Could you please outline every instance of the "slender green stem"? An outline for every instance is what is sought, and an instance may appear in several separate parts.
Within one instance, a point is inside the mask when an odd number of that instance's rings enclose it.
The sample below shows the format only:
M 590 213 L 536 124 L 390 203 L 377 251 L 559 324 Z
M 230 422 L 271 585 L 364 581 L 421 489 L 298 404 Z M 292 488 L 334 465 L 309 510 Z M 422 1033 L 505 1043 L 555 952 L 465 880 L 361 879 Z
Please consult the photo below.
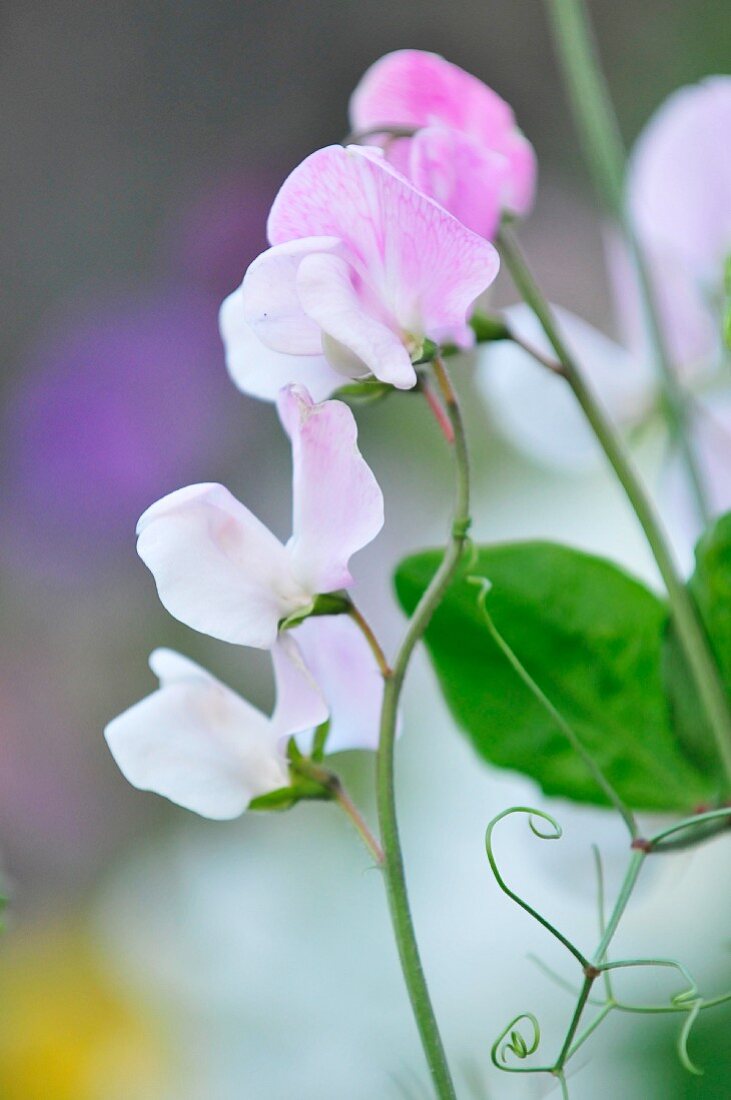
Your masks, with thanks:
M 370 829 L 358 808 L 342 785 L 340 783 L 335 794 L 335 800 L 351 822 L 361 838 L 365 846 L 378 865 L 382 866 L 384 859 L 384 853 L 378 841 Z
M 554 1072 L 562 1071 L 569 1055 L 570 1049 L 590 995 L 591 989 L 596 978 L 596 974 L 586 974 L 577 1001 L 572 1019 L 566 1034 L 563 1045 L 554 1066 Z
M 384 652 L 372 628 L 365 617 L 351 600 L 347 612 L 357 625 L 364 637 L 374 657 L 382 676 L 386 679 L 391 676 L 391 669 Z
M 616 1007 L 611 1000 L 604 1003 L 601 1009 L 587 1026 L 571 1045 L 566 1057 L 566 1061 L 573 1057 L 578 1050 L 601 1024 L 615 1007 Z
M 616 902 L 593 958 L 593 965 L 601 968 L 604 958 L 628 903 L 648 852 L 637 850 L 632 853 L 630 862 Z
M 385 680 L 377 764 L 377 800 L 384 856 L 383 867 L 392 922 L 405 980 L 425 1054 L 439 1100 L 455 1100 L 456 1095 L 423 970 L 410 910 L 397 819 L 394 779 L 394 748 L 399 702 L 406 674 L 413 651 L 423 635 L 459 564 L 469 528 L 469 468 L 465 434 L 459 405 L 444 365 L 437 359 L 433 365 L 434 374 L 443 396 L 454 434 L 454 448 L 457 476 L 456 502 L 451 537 L 440 565 L 412 615 L 389 675 Z
M 728 783 L 731 784 L 731 717 L 725 692 L 715 660 L 691 597 L 679 576 L 658 517 L 621 441 L 603 410 L 588 387 L 558 331 L 549 305 L 536 283 L 513 236 L 506 228 L 500 234 L 501 251 L 519 292 L 536 315 L 559 361 L 561 370 L 626 494 L 646 537 L 666 587 L 671 612 L 688 667 L 711 725 Z
M 616 116 L 595 48 L 583 0 L 549 0 L 548 6 L 559 58 L 563 69 L 569 97 L 586 158 L 596 189 L 605 206 L 622 227 L 636 272 L 646 328 L 664 398 L 664 409 L 670 430 L 678 446 L 684 462 L 700 519 L 705 527 L 709 523 L 710 515 L 705 488 L 695 452 L 690 441 L 691 411 L 685 394 L 677 379 L 663 331 L 647 263 L 639 243 L 626 205 L 624 181 L 626 156 Z
M 596 844 L 592 844 L 592 850 L 594 859 L 597 882 L 597 896 L 599 932 L 602 938 L 606 931 L 605 892 L 604 870 L 600 850 Z M 606 969 L 603 974 L 606 997 L 610 1002 L 614 996 L 610 972 Z

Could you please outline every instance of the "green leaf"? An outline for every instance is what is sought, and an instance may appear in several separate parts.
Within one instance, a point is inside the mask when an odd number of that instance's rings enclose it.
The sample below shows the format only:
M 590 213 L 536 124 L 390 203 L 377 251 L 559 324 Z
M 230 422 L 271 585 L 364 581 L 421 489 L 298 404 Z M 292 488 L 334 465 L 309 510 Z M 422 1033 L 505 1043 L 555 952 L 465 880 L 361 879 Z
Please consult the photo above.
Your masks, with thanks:
M 701 538 L 695 549 L 695 569 L 688 586 L 699 612 L 731 701 L 731 512 L 716 521 Z M 674 632 L 669 629 L 664 657 L 664 674 L 678 736 L 686 751 L 709 777 L 716 778 L 720 787 L 720 762 L 713 735 L 698 697 L 695 686 L 684 665 L 679 644 Z
M 481 757 L 493 764 L 518 771 L 536 780 L 547 794 L 583 802 L 606 803 L 603 794 L 554 721 L 527 688 L 491 636 L 479 606 L 479 591 L 469 576 L 488 578 L 492 586 L 487 605 L 495 625 L 546 695 L 571 726 L 625 802 L 638 809 L 687 810 L 710 796 L 709 782 L 683 752 L 672 727 L 661 675 L 661 656 L 667 620 L 666 604 L 623 570 L 599 558 L 548 542 L 527 542 L 477 548 L 434 615 L 425 639 L 449 708 Z M 404 610 L 411 613 L 440 562 L 441 552 L 429 551 L 402 560 L 395 577 L 397 595 Z

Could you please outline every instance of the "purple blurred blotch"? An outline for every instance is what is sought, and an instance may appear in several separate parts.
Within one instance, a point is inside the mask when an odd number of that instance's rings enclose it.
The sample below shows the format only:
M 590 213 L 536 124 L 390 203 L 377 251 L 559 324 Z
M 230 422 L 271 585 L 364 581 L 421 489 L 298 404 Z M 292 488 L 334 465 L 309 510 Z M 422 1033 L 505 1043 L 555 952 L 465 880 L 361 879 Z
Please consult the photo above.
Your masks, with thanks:
M 191 480 L 203 480 L 216 474 L 243 411 L 227 378 L 217 327 L 217 301 L 212 295 L 163 287 L 87 303 L 82 313 L 66 317 L 45 331 L 25 357 L 5 412 L 5 466 L 12 523 L 3 524 L 5 548 L 23 569 L 37 567 L 47 574 L 88 574 L 89 566 L 133 550 L 135 520 L 155 498 Z

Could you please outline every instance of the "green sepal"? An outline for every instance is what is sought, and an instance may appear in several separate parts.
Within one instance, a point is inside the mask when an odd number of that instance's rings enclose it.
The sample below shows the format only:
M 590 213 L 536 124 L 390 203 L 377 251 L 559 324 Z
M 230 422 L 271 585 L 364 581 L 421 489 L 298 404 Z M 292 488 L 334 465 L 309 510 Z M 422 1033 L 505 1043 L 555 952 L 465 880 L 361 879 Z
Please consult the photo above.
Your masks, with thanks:
M 352 605 L 349 597 L 346 592 L 335 592 L 318 594 L 310 604 L 294 612 L 286 618 L 280 621 L 279 626 L 280 631 L 291 629 L 312 616 L 328 616 L 348 613 Z
M 249 803 L 248 809 L 254 811 L 285 811 L 293 807 L 300 800 L 294 787 L 284 787 L 257 797 Z
M 339 782 L 336 775 L 321 766 L 321 760 L 324 753 L 325 742 L 329 728 L 329 720 L 318 727 L 315 736 L 315 743 L 311 757 L 304 755 L 299 748 L 294 737 L 289 738 L 286 748 L 286 755 L 289 762 L 291 781 L 289 786 L 280 788 L 252 800 L 248 808 L 255 811 L 282 811 L 290 809 L 300 801 L 331 801 L 337 797 Z
M 472 316 L 469 323 L 475 334 L 478 343 L 501 341 L 511 339 L 511 334 L 509 328 L 501 318 L 489 315 L 476 311 Z
M 313 740 L 313 745 L 311 753 L 311 760 L 316 763 L 321 763 L 324 758 L 327 739 L 329 735 L 331 723 L 329 717 L 316 728 Z
M 413 366 L 425 365 L 432 362 L 440 353 L 440 346 L 428 338 L 424 338 L 421 348 L 417 357 L 412 359 Z
M 333 399 L 342 400 L 350 404 L 363 405 L 373 404 L 386 398 L 394 391 L 395 387 L 390 384 L 374 379 L 370 380 L 358 381 L 344 385 L 336 390 L 332 395 Z

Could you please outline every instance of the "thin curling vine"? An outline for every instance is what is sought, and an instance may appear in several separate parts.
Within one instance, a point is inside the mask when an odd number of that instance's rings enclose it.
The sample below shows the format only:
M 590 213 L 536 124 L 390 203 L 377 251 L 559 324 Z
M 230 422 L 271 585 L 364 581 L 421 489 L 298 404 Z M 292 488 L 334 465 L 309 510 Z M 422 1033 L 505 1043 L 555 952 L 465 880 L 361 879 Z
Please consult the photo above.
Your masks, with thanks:
M 663 851 L 665 842 L 677 832 L 702 828 L 707 822 L 717 820 L 724 811 L 714 811 L 679 822 L 645 839 L 635 840 L 623 881 L 608 920 L 604 910 L 604 888 L 600 857 L 596 849 L 600 938 L 593 952 L 585 954 L 550 921 L 509 886 L 502 875 L 494 850 L 493 834 L 498 824 L 515 814 L 527 816 L 532 834 L 542 840 L 560 840 L 562 829 L 553 815 L 529 806 L 514 806 L 496 815 L 487 826 L 485 844 L 488 861 L 499 888 L 562 944 L 580 968 L 581 984 L 576 993 L 575 1007 L 557 1055 L 549 1062 L 538 1065 L 514 1065 L 511 1058 L 521 1063 L 538 1052 L 541 1040 L 540 1024 L 534 1014 L 527 1012 L 515 1017 L 502 1031 L 492 1045 L 491 1058 L 494 1066 L 504 1072 L 534 1074 L 549 1073 L 560 1081 L 564 1097 L 568 1095 L 565 1067 L 612 1011 L 641 1015 L 686 1014 L 677 1039 L 678 1056 L 685 1069 L 698 1076 L 702 1071 L 689 1056 L 688 1043 L 692 1029 L 702 1011 L 731 1002 L 731 992 L 711 997 L 702 996 L 693 977 L 680 961 L 666 958 L 608 959 L 610 947 L 648 855 Z M 616 997 L 610 976 L 618 970 L 645 967 L 675 970 L 687 984 L 664 1004 L 633 1004 Z M 541 968 L 564 989 L 572 986 L 541 963 Z M 599 978 L 604 978 L 605 997 L 592 997 L 592 991 Z M 532 1034 L 527 1040 L 517 1027 L 523 1021 L 530 1022 Z M 596 1009 L 593 1018 L 580 1029 L 588 1008 Z M 728 824 L 728 809 L 724 816 Z

